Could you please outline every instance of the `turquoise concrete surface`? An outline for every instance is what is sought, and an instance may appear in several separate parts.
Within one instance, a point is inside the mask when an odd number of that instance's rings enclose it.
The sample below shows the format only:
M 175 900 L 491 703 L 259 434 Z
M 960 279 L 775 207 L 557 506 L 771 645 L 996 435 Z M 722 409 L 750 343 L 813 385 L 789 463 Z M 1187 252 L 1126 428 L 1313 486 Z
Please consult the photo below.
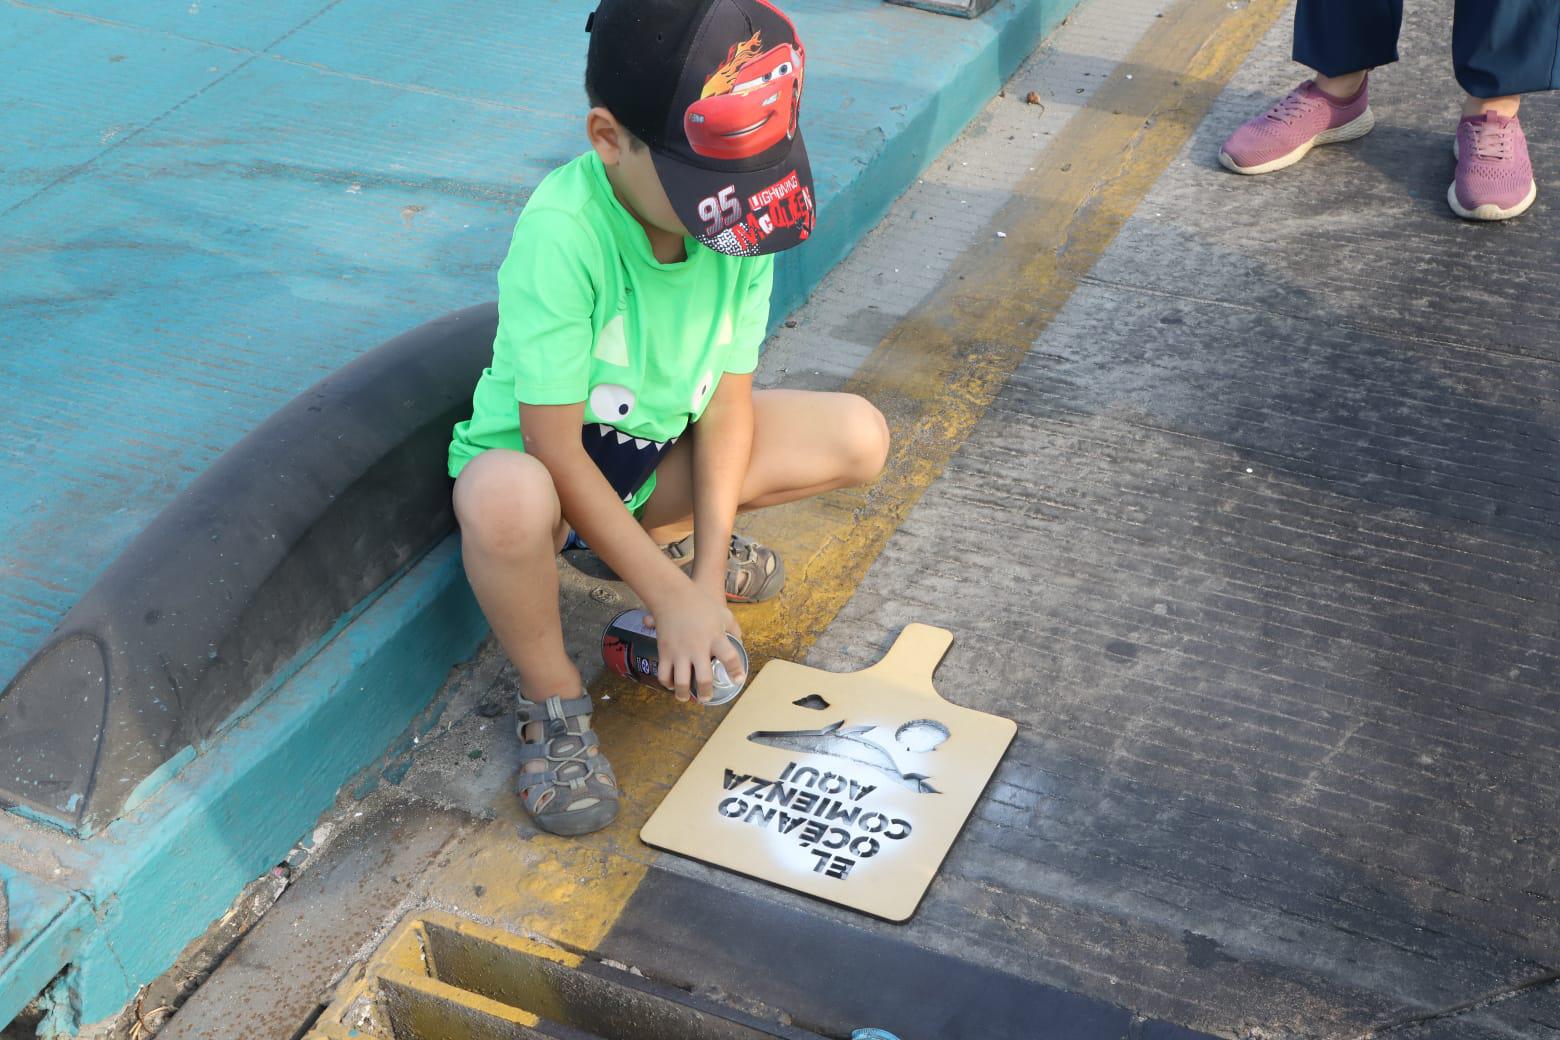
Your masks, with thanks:
M 427 6 L 376 0 L 70 0 L 46 5 L 13 1 L 0 15 L 0 261 L 0 377 L 9 405 L 0 415 L 0 683 L 10 678 L 123 545 L 214 458 L 288 399 L 359 353 L 433 316 L 488 298 L 515 216 L 541 176 L 579 151 L 586 0 L 462 0 Z M 248 717 L 102 835 L 81 843 L 93 880 L 50 917 L 42 897 L 0 963 L 0 1023 L 8 1019 L 61 965 L 72 964 L 55 1028 L 110 1015 L 297 838 L 345 780 L 377 756 L 484 631 L 448 545 L 411 572 Z M 1006 0 L 974 22 L 861 0 L 791 0 L 811 60 L 804 119 L 820 195 L 820 231 L 807 248 L 781 258 L 774 319 L 780 320 L 852 246 L 1063 15 L 1074 0 Z M 361 712 L 374 716 L 355 738 L 342 741 L 338 729 Z

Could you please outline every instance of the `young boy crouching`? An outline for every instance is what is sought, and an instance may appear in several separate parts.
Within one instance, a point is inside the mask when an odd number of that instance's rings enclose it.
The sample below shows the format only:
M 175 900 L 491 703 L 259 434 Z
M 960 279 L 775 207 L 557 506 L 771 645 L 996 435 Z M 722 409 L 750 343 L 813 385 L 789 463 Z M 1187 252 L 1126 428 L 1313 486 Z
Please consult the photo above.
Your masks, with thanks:
M 475 388 L 472 419 L 456 426 L 448 457 L 466 572 L 492 628 L 520 674 L 517 729 L 524 749 L 518 792 L 539 828 L 570 836 L 603 828 L 617 815 L 620 789 L 590 723 L 592 703 L 565 649 L 558 602 L 557 553 L 582 540 L 636 592 L 654 619 L 661 656 L 660 679 L 682 700 L 710 695 L 712 658 L 739 679 L 742 666 L 725 634 L 741 634 L 727 603 L 756 602 L 778 594 L 784 573 L 775 552 L 733 533 L 734 515 L 872 481 L 884 466 L 889 434 L 879 410 L 856 395 L 753 389 L 753 375 L 767 327 L 775 252 L 803 243 L 814 227 L 811 173 L 797 125 L 806 61 L 790 20 L 765 0 L 603 0 L 592 18 L 586 77 L 589 151 L 546 176 L 524 208 L 499 275 L 499 323 L 492 363 Z

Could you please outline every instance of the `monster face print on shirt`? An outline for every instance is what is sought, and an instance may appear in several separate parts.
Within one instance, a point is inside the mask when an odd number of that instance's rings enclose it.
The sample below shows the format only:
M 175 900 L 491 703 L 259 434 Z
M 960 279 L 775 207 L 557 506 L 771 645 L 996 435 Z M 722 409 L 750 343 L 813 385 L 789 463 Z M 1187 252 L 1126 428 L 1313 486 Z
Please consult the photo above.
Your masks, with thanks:
M 674 389 L 668 401 L 667 382 L 686 387 L 686 382 L 665 380 L 647 387 L 649 359 L 634 357 L 643 348 L 630 350 L 629 340 L 631 332 L 625 320 L 627 301 L 620 312 L 598 332 L 592 354 L 592 385 L 588 394 L 582 440 L 585 451 L 624 503 L 635 504 L 665 454 L 677 441 L 684 423 L 699 416 L 712 393 L 715 382 L 714 372 L 702 373 L 689 399 L 678 400 Z M 679 433 L 665 436 L 674 427 Z
M 624 502 L 632 502 L 636 492 L 644 486 L 654 472 L 664 454 L 679 439 L 676 435 L 662 442 L 624 432 L 611 423 L 630 420 L 637 403 L 636 394 L 625 385 L 602 383 L 592 388 L 587 405 L 587 421 L 582 430 L 582 441 L 586 452 Z M 601 417 L 611 417 L 611 421 L 598 421 L 591 418 L 592 414 Z

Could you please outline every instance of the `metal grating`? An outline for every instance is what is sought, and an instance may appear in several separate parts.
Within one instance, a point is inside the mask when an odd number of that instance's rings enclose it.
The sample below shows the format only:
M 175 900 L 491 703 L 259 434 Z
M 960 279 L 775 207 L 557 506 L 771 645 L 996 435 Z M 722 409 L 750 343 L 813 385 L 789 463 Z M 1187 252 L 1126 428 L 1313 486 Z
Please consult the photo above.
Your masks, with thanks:
M 404 920 L 363 968 L 349 976 L 305 1040 L 693 1040 L 825 1040 L 816 1033 L 761 1019 L 705 998 L 547 944 L 440 912 L 427 912 Z

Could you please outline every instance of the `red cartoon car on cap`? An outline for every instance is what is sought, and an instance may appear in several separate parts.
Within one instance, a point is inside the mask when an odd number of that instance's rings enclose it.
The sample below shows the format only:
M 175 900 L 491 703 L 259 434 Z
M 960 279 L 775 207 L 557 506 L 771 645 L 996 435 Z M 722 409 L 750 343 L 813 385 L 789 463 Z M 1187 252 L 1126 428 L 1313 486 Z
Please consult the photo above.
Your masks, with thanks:
M 722 160 L 747 159 L 757 155 L 794 136 L 797 130 L 803 69 L 801 56 L 791 44 L 782 44 L 742 62 L 742 46 L 732 48 L 732 59 L 708 82 L 704 96 L 690 106 L 685 115 L 685 132 L 693 151 L 705 157 Z

